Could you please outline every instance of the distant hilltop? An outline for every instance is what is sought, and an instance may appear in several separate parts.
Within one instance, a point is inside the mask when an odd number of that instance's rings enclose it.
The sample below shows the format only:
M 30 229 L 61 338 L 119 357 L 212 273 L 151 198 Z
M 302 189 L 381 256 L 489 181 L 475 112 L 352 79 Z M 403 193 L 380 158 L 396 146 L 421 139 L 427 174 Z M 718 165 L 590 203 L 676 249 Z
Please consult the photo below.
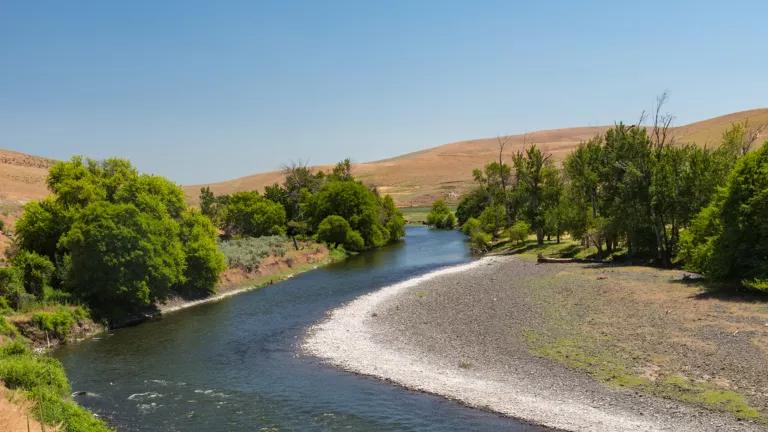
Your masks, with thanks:
M 353 174 L 367 184 L 375 186 L 383 193 L 391 194 L 399 207 L 424 206 L 438 198 L 446 198 L 453 202 L 472 185 L 472 169 L 481 167 L 490 161 L 498 158 L 498 146 L 496 137 L 455 142 L 379 161 L 353 164 Z M 0 204 L 10 202 L 19 203 L 34 199 L 39 199 L 47 195 L 45 180 L 48 168 L 55 161 L 13 151 L 0 149 Z M 604 131 L 612 125 L 593 127 L 580 127 L 546 130 L 511 136 L 505 150 L 507 157 L 527 145 L 535 144 L 560 161 L 581 142 L 585 141 Z M 732 124 L 747 120 L 751 128 L 768 124 L 768 107 L 729 114 L 673 128 L 671 132 L 678 143 L 695 143 L 702 146 L 718 146 L 723 132 Z M 265 186 L 282 181 L 282 173 L 278 171 L 255 174 L 231 180 L 208 184 L 189 185 L 184 187 L 189 203 L 197 203 L 200 188 L 208 185 L 215 194 L 225 194 L 246 190 L 262 190 Z M 319 165 L 312 168 L 318 170 L 330 170 L 332 165 Z M 758 141 L 768 140 L 768 132 L 764 132 Z

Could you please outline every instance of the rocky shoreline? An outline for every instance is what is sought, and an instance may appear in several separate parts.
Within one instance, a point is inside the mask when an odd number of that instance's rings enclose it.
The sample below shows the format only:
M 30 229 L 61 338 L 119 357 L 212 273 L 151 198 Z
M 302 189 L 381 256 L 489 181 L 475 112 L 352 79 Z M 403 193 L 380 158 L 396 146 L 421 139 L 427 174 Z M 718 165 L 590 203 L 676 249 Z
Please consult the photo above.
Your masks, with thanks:
M 611 387 L 600 383 L 585 374 L 532 354 L 525 343 L 526 330 L 535 325 L 540 318 L 530 298 L 530 291 L 519 286 L 534 278 L 560 271 L 563 265 L 553 266 L 540 265 L 514 257 L 487 257 L 471 263 L 444 269 L 378 290 L 330 312 L 327 318 L 310 329 L 302 345 L 304 351 L 340 368 L 394 382 L 405 387 L 439 395 L 473 406 L 553 428 L 577 431 L 739 431 L 764 430 L 760 425 L 738 420 L 729 415 L 666 399 L 646 395 L 635 390 Z

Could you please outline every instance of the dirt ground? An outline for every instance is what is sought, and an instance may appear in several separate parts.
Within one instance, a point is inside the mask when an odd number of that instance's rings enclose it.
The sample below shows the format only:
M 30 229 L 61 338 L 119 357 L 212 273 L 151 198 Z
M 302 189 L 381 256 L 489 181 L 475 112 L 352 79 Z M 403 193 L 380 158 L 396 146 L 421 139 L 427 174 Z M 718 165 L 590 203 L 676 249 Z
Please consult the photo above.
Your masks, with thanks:
M 34 419 L 30 412 L 31 408 L 30 402 L 21 397 L 18 393 L 11 391 L 0 385 L 0 431 L 7 432 L 57 432 L 59 428 L 48 426 L 44 427 Z

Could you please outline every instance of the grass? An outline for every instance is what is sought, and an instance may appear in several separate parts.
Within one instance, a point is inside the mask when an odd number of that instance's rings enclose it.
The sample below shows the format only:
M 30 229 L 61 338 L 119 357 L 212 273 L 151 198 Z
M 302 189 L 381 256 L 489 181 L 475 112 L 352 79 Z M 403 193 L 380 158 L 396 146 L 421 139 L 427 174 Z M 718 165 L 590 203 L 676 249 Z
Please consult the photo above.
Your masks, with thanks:
M 425 224 L 427 217 L 431 210 L 431 206 L 424 206 L 422 207 L 409 207 L 399 208 L 403 215 L 405 219 L 407 224 Z M 448 206 L 453 213 L 456 209 L 456 205 L 448 205 Z
M 106 424 L 72 401 L 70 396 L 71 388 L 63 368 L 60 362 L 50 357 L 33 353 L 22 339 L 16 339 L 0 347 L 0 380 L 10 389 L 20 392 L 33 403 L 32 414 L 39 420 L 50 425 L 60 425 L 63 430 L 69 432 L 106 432 L 110 431 Z
M 762 424 L 768 424 L 768 419 L 748 403 L 745 397 L 739 393 L 708 382 L 699 382 L 677 374 L 664 376 L 653 379 L 637 373 L 631 362 L 617 353 L 600 347 L 600 342 L 586 336 L 552 337 L 532 329 L 528 329 L 522 334 L 530 349 L 538 356 L 549 359 L 573 369 L 582 371 L 599 381 L 611 386 L 637 390 L 656 396 L 689 403 L 710 409 L 729 413 L 742 420 L 750 420 Z

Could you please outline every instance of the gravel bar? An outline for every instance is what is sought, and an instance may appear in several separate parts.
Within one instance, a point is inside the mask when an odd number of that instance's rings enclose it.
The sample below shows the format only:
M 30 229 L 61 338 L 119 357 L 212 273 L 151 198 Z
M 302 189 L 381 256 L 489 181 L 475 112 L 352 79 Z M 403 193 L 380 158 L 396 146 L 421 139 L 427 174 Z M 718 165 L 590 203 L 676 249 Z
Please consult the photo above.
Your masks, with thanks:
M 752 423 L 739 421 L 731 416 L 628 390 L 609 387 L 599 383 L 584 374 L 530 354 L 522 338 L 524 330 L 534 325 L 539 318 L 523 290 L 515 288 L 529 279 L 555 271 L 557 266 L 538 265 L 515 257 L 494 255 L 466 264 L 439 270 L 370 293 L 330 312 L 326 319 L 309 329 L 301 345 L 304 351 L 345 370 L 390 381 L 411 389 L 439 395 L 472 406 L 553 428 L 576 431 L 747 431 L 766 429 Z

